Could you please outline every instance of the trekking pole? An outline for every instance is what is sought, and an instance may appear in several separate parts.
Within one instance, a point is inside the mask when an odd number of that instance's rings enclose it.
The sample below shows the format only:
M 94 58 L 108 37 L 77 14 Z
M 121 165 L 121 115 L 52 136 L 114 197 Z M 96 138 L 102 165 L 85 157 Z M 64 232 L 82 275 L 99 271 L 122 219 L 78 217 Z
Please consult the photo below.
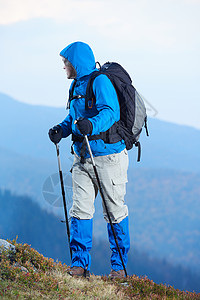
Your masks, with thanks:
M 63 202 L 65 216 L 65 220 L 68 238 L 70 252 L 71 260 L 72 258 L 72 251 L 70 245 L 70 232 L 68 218 L 67 210 L 66 205 L 65 193 L 63 179 L 63 175 L 61 167 L 60 157 L 59 148 L 58 144 L 56 144 L 56 149 L 57 153 L 58 163 L 60 179 L 61 187 Z
M 97 170 L 93 156 L 90 145 L 88 139 L 87 135 L 85 135 L 85 140 L 87 144 L 88 149 L 92 162 L 93 167 L 99 188 L 100 194 L 102 198 L 106 211 L 112 231 L 115 241 L 120 257 L 123 267 L 123 268 L 125 272 L 125 276 L 127 277 L 127 273 L 125 265 L 122 257 L 121 250 L 120 250 L 117 238 L 114 227 L 111 220 L 108 209 L 105 198 L 103 192 L 100 182 L 100 181 Z

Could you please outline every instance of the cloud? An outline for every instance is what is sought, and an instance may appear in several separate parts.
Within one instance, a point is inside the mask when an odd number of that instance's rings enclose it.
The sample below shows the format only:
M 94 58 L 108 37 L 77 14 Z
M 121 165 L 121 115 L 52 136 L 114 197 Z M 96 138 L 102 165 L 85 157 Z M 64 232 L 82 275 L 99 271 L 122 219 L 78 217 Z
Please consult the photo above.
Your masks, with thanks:
M 185 0 L 185 3 L 191 4 L 195 4 L 200 5 L 200 0 Z
M 81 1 L 59 0 L 55 1 L 49 0 L 17 0 L 19 1 L 11 0 L 4 0 L 0 2 L 0 24 L 7 25 L 12 23 L 31 19 L 32 18 L 52 18 L 58 21 L 70 22 L 70 21 L 85 17 L 88 18 L 91 11 L 95 11 L 95 9 L 99 10 L 99 6 L 102 6 L 102 3 L 94 1 Z
M 168 0 L 164 2 L 157 0 L 147 1 L 149 0 L 124 0 L 123 2 L 118 0 L 98 0 L 94 1 L 88 0 L 19 0 L 1 0 L 0 5 L 0 24 L 6 25 L 21 21 L 37 18 L 48 18 L 71 28 L 79 26 L 80 30 L 82 26 L 88 28 L 87 30 L 92 32 L 96 31 L 96 36 L 100 35 L 106 39 L 112 39 L 116 46 L 123 44 L 126 46 L 131 43 L 138 47 L 147 45 L 164 49 L 175 48 L 177 43 L 181 43 L 186 41 L 183 36 L 183 32 L 188 33 L 190 37 L 192 31 L 199 26 L 199 18 L 195 17 L 196 4 L 200 2 L 199 0 L 191 0 L 191 4 L 186 0 Z M 194 34 L 192 33 L 191 40 Z

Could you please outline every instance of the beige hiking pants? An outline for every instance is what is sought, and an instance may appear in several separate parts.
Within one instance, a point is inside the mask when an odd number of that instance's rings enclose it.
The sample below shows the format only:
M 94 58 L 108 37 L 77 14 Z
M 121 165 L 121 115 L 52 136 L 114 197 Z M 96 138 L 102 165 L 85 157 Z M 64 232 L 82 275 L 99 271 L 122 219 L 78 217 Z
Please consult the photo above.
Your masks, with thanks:
M 120 153 L 112 154 L 111 155 L 94 157 L 94 159 L 99 177 L 110 216 L 113 223 L 118 223 L 128 216 L 128 208 L 124 201 L 124 197 L 126 192 L 127 172 L 128 166 L 128 154 L 126 149 Z M 90 158 L 87 158 L 84 164 L 80 163 L 80 158 L 75 154 L 72 171 L 73 193 L 73 204 L 70 210 L 70 216 L 80 219 L 89 219 L 93 218 L 94 210 L 94 201 L 98 192 L 98 186 L 92 163 Z M 103 204 L 103 212 L 105 220 L 108 222 L 107 215 Z

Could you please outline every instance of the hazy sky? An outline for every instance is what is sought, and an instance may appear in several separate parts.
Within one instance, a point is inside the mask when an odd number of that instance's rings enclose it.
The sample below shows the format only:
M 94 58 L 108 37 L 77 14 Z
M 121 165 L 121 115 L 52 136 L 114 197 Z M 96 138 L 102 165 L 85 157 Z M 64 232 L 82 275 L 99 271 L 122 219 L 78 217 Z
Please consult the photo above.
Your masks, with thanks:
M 91 1 L 79 0 L 0 0 L 0 91 L 26 103 L 54 106 L 65 106 L 70 81 L 68 82 L 58 53 L 71 42 L 79 40 L 89 43 L 94 51 L 96 59 L 102 63 L 108 61 L 118 61 L 125 67 L 132 77 L 134 85 L 157 110 L 159 119 L 170 121 L 181 124 L 185 124 L 200 128 L 200 93 L 199 89 L 200 73 L 200 0 L 125 0 L 121 1 L 115 0 L 95 0 Z

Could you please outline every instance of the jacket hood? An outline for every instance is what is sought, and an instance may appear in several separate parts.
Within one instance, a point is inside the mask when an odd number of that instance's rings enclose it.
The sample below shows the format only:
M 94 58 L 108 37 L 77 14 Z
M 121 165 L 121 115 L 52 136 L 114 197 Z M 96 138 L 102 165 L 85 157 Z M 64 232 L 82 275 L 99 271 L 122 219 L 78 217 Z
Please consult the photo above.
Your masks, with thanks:
M 67 59 L 72 64 L 75 69 L 77 73 L 77 75 L 76 79 L 78 79 L 91 73 L 96 70 L 96 67 L 94 55 L 92 50 L 88 44 L 81 42 L 74 42 L 69 45 L 60 52 L 60 55 Z

